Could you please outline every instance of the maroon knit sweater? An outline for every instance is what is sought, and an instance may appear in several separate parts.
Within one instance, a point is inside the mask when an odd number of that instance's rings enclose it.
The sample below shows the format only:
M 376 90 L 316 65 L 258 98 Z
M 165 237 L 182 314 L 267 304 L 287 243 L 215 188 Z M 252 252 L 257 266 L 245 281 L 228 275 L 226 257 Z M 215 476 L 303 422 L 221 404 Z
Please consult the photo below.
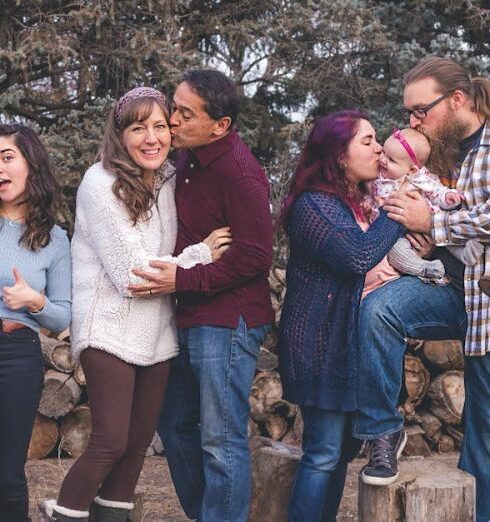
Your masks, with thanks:
M 178 221 L 178 232 L 175 254 L 180 254 L 185 247 L 201 241 L 215 229 L 230 225 L 233 236 L 233 244 L 218 262 L 206 265 L 198 265 L 191 269 L 177 268 L 176 285 L 178 302 L 177 311 L 177 323 L 180 328 L 207 325 L 235 328 L 241 314 L 250 328 L 272 322 L 274 316 L 271 304 L 268 277 L 272 254 L 272 224 L 269 202 L 269 187 L 267 179 L 258 162 L 236 132 L 232 132 L 225 137 L 193 152 L 186 150 L 179 154 L 176 164 L 177 171 L 176 198 Z

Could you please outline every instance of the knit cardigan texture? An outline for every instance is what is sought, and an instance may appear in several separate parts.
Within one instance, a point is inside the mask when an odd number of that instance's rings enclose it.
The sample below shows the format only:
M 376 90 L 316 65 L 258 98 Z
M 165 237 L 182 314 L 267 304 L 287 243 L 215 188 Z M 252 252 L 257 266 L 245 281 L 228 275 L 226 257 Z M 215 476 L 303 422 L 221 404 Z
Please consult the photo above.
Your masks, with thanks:
M 332 410 L 351 411 L 356 410 L 356 381 L 358 373 L 358 312 L 366 273 L 381 261 L 404 231 L 403 226 L 389 219 L 384 211 L 365 233 L 359 227 L 350 208 L 334 195 L 318 192 L 306 192 L 299 196 L 291 208 L 287 222 L 287 231 L 290 242 L 290 255 L 286 271 L 287 287 L 280 323 L 279 343 L 280 371 L 286 399 L 296 404 Z
M 189 246 L 177 257 L 172 257 L 177 234 L 177 219 L 174 199 L 175 179 L 172 166 L 167 165 L 156 194 L 156 203 L 151 210 L 149 219 L 139 221 L 134 225 L 123 203 L 116 198 L 112 190 L 115 175 L 104 169 L 101 163 L 97 163 L 86 172 L 77 194 L 75 229 L 72 241 L 73 295 L 71 342 L 73 355 L 77 360 L 82 350 L 88 347 L 104 350 L 131 364 L 146 366 L 169 359 L 178 353 L 178 346 L 173 295 L 133 297 L 128 288 L 129 284 L 145 282 L 132 273 L 132 269 L 139 268 L 151 271 L 148 265 L 150 260 L 161 259 L 188 268 L 198 263 L 208 263 L 212 261 L 210 250 L 204 243 Z

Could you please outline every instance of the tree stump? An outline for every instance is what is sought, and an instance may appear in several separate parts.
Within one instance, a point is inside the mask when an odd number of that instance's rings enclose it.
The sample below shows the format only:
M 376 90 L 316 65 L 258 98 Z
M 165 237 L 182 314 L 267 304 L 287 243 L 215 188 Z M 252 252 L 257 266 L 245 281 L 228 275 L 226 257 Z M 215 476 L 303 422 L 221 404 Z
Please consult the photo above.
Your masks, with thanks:
M 48 370 L 45 375 L 44 380 L 44 387 L 41 398 L 39 408 L 39 412 L 48 417 L 53 418 L 57 418 L 65 415 L 71 411 L 78 403 L 82 392 L 81 388 L 75 381 L 73 376 L 54 370 Z
M 251 507 L 248 522 L 282 522 L 287 520 L 287 510 L 293 481 L 302 453 L 299 448 L 270 440 L 264 437 L 254 437 L 251 441 L 252 491 Z
M 60 428 L 61 441 L 59 447 L 72 457 L 77 458 L 85 451 L 91 432 L 91 415 L 89 406 L 86 404 L 81 404 L 63 419 Z
M 37 414 L 35 420 L 32 434 L 28 450 L 27 459 L 42 459 L 48 455 L 54 448 L 59 437 L 58 427 L 56 421 L 39 414 Z
M 475 482 L 474 477 L 443 462 L 431 462 L 429 467 L 424 458 L 400 462 L 400 478 L 394 483 L 385 487 L 368 486 L 359 479 L 358 513 L 360 522 L 473 522 L 475 514 Z

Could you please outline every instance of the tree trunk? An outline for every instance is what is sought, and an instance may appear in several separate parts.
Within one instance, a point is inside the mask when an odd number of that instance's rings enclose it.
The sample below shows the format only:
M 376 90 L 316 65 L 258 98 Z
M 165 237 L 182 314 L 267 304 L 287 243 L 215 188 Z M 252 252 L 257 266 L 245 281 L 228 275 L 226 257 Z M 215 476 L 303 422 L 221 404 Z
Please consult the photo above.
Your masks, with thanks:
M 403 461 L 400 465 L 400 478 L 394 483 L 385 487 L 368 486 L 359 480 L 358 510 L 360 522 L 473 522 L 475 514 L 475 479 L 470 475 L 457 469 L 453 468 L 442 462 L 432 462 L 429 467 L 423 459 L 415 461 Z
M 91 432 L 91 418 L 90 409 L 87 404 L 81 404 L 63 419 L 60 428 L 60 433 L 61 437 L 60 448 L 72 457 L 77 458 L 85 451 Z
M 59 437 L 58 427 L 56 421 L 39 414 L 37 414 L 35 420 L 32 434 L 28 450 L 27 459 L 42 459 L 48 455 L 54 449 Z
M 291 489 L 297 467 L 301 458 L 301 451 L 297 448 L 262 437 L 255 437 L 251 442 L 252 492 L 251 507 L 248 522 L 282 522 L 287 520 L 287 511 Z
M 53 370 L 48 370 L 45 375 L 44 380 L 44 386 L 39 407 L 39 412 L 48 417 L 53 418 L 57 418 L 65 415 L 71 411 L 79 402 L 82 391 L 80 387 L 75 381 L 73 376 Z

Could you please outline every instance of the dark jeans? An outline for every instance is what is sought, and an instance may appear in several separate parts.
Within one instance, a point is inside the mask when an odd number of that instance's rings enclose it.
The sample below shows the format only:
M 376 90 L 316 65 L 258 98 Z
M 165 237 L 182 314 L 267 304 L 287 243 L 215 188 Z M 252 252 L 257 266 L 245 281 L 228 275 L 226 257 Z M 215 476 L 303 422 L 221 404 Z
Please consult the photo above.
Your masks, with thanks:
M 98 349 L 88 348 L 82 352 L 81 361 L 86 378 L 92 419 L 92 431 L 87 449 L 71 468 L 65 478 L 58 499 L 59 506 L 79 511 L 87 511 L 92 500 L 97 494 L 104 499 L 120 502 L 132 502 L 133 494 L 143 465 L 145 454 L 155 432 L 168 378 L 169 362 L 163 362 L 148 366 L 138 366 L 129 364 L 114 356 Z
M 302 448 L 304 452 L 294 481 L 288 512 L 288 522 L 335 522 L 344 487 L 349 457 L 347 454 L 345 441 L 348 435 L 347 431 L 350 427 L 349 418 L 351 414 L 345 412 L 324 410 L 312 407 L 300 407 L 304 422 L 303 441 Z
M 0 520 L 11 522 L 26 522 L 28 514 L 28 491 L 24 468 L 35 416 L 40 399 L 43 383 L 43 365 L 39 339 L 35 332 L 26 328 L 7 334 L 0 332 Z
M 247 430 L 249 407 L 248 400 L 255 370 L 257 356 L 269 327 L 248 328 L 242 317 L 236 329 L 208 326 L 188 328 L 179 330 L 180 355 L 172 361 L 168 391 L 160 420 L 159 431 L 163 441 L 173 481 L 180 501 L 187 515 L 202 522 L 245 522 L 248 517 L 250 494 L 250 463 Z

